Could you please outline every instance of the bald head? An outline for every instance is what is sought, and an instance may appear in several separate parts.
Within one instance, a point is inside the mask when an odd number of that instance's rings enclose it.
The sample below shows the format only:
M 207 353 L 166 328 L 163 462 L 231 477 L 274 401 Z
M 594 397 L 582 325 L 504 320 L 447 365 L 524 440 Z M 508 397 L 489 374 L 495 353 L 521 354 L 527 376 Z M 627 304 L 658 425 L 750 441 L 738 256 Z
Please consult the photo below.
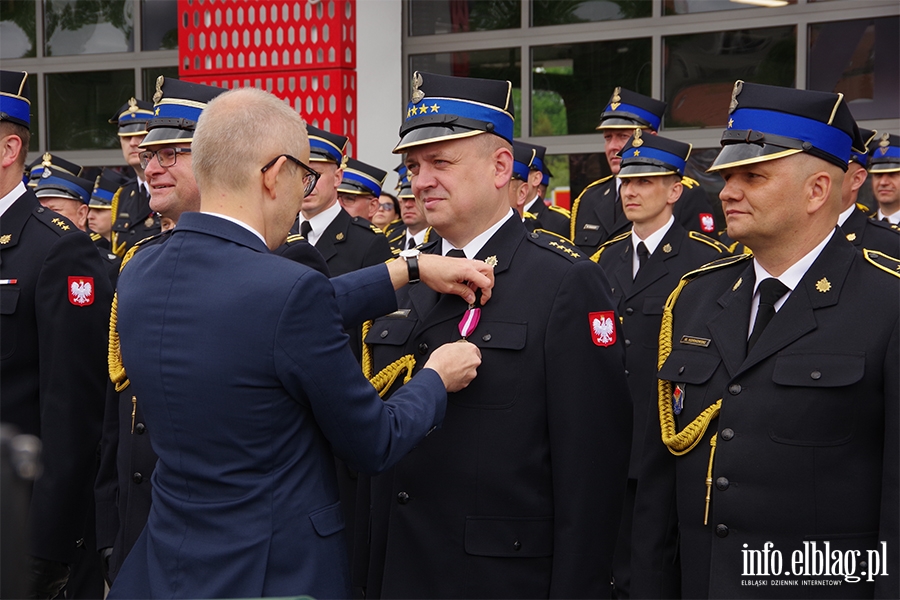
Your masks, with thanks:
M 245 190 L 263 166 L 280 154 L 288 154 L 304 162 L 309 160 L 309 144 L 305 125 L 299 115 L 282 100 L 267 92 L 254 88 L 240 88 L 222 94 L 211 101 L 201 115 L 192 141 L 193 169 L 201 193 L 207 189 Z

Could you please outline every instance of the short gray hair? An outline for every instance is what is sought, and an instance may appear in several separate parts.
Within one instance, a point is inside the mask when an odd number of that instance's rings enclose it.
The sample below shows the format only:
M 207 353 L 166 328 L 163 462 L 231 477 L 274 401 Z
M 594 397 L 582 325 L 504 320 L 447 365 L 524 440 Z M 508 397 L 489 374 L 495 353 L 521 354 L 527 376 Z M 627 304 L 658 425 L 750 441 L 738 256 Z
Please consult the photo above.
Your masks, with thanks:
M 202 194 L 203 188 L 222 187 L 234 190 L 245 189 L 262 167 L 270 160 L 280 154 L 289 154 L 301 160 L 308 160 L 309 145 L 306 127 L 301 117 L 283 101 L 268 92 L 254 88 L 239 88 L 222 94 L 210 101 L 200 116 L 191 146 L 194 175 Z

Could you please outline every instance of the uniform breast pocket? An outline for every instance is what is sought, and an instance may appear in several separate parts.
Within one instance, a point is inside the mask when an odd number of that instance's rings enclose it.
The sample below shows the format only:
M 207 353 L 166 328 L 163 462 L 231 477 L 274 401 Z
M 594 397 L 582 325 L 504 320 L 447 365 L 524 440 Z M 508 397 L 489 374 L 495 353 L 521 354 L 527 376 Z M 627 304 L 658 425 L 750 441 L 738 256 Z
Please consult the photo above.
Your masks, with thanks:
M 401 346 L 406 343 L 418 320 L 403 318 L 395 318 L 390 316 L 376 320 L 364 340 L 365 344 L 374 345 Z
M 0 345 L 0 355 L 4 359 L 14 354 L 16 346 L 16 328 L 12 322 L 12 318 L 4 318 L 2 326 L 3 331 L 2 342 Z M 11 316 L 15 314 L 19 296 L 19 290 L 15 288 L 8 288 L 4 285 L 0 290 L 0 315 L 7 316 Z
M 688 421 L 715 402 L 721 397 L 720 389 L 707 385 L 721 363 L 720 357 L 713 353 L 706 353 L 675 348 L 671 353 L 659 371 L 658 378 L 677 384 L 681 384 L 682 388 L 679 400 L 685 413 L 682 417 L 687 416 Z M 673 405 L 678 413 L 674 392 L 677 388 L 673 387 Z
M 582 229 L 575 232 L 576 237 L 575 244 L 585 246 L 599 247 L 603 233 L 599 225 L 586 224 L 581 227 L 587 226 L 591 229 Z
M 643 315 L 662 315 L 664 307 L 667 297 L 663 296 L 659 296 L 657 297 L 649 297 L 645 298 L 642 310 Z
M 482 362 L 478 370 L 478 375 L 469 388 L 449 396 L 449 401 L 454 404 L 472 408 L 503 409 L 512 406 L 516 401 L 520 393 L 521 384 L 524 378 L 521 369 L 526 368 L 521 358 L 521 351 L 525 348 L 527 336 L 527 324 L 523 322 L 486 321 L 482 320 L 468 340 L 480 348 L 482 355 Z
M 772 378 L 779 398 L 776 404 L 769 432 L 770 438 L 774 441 L 785 444 L 807 446 L 832 446 L 844 444 L 852 438 L 856 422 L 853 398 L 848 396 L 846 388 L 861 381 L 865 372 L 865 353 L 829 354 L 804 353 L 800 354 L 784 354 L 776 357 Z

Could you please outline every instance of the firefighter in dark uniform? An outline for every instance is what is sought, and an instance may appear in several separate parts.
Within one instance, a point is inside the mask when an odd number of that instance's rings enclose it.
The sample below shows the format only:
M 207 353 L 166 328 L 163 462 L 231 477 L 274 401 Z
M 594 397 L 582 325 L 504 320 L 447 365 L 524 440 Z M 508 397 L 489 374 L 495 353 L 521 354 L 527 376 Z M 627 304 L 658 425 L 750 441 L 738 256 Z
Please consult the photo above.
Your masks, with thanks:
M 387 173 L 377 167 L 352 158 L 348 158 L 343 169 L 343 177 L 337 191 L 339 204 L 352 216 L 370 221 L 377 210 L 380 195 Z M 384 232 L 379 227 L 379 232 Z
M 390 231 L 385 231 L 385 234 L 388 238 L 392 253 L 396 256 L 403 250 L 408 248 L 405 246 L 408 244 L 407 237 L 408 225 L 403 217 L 404 211 L 404 193 L 406 198 L 412 198 L 412 203 L 416 202 L 412 195 L 408 177 L 408 171 L 403 163 L 393 169 L 398 175 L 398 181 L 394 191 L 397 193 L 398 207 L 398 220 L 392 224 Z
M 513 147 L 515 163 L 513 175 L 510 185 L 510 194 L 512 207 L 521 213 L 529 230 L 544 229 L 565 238 L 570 235 L 570 212 L 557 206 L 547 206 L 544 202 L 540 189 L 546 167 L 544 160 L 546 147 L 514 140 Z
M 900 369 L 900 262 L 877 252 L 857 250 L 836 226 L 841 207 L 841 183 L 852 147 L 864 146 L 843 95 L 736 82 L 721 150 L 709 170 L 722 174 L 725 185 L 720 195 L 731 235 L 753 249 L 753 254 L 722 259 L 685 275 L 667 302 L 660 333 L 658 423 L 648 430 L 636 501 L 633 535 L 632 595 L 643 598 L 831 597 L 852 598 L 899 598 L 900 562 L 897 555 L 900 458 L 898 380 Z
M 19 551 L 30 556 L 29 574 L 34 598 L 53 598 L 67 583 L 71 567 L 83 547 L 93 473 L 95 469 L 103 410 L 107 325 L 112 292 L 97 251 L 87 235 L 62 216 L 42 206 L 22 181 L 29 138 L 30 112 L 26 73 L 1 71 L 0 82 L 0 131 L 12 163 L 0 169 L 0 371 L 0 411 L 4 423 L 14 425 L 20 432 L 40 437 L 42 473 L 30 492 L 29 543 Z
M 872 189 L 879 210 L 871 217 L 896 226 L 900 226 L 900 136 L 885 132 L 870 144 L 869 172 L 873 179 Z
M 633 224 L 633 229 L 604 244 L 594 257 L 606 273 L 622 320 L 629 388 L 633 402 L 633 434 L 627 494 L 614 565 L 616 598 L 629 598 L 630 580 L 631 525 L 645 430 L 649 415 L 656 419 L 656 374 L 660 323 L 666 299 L 685 273 L 728 254 L 726 246 L 699 232 L 685 230 L 674 218 L 673 210 L 683 191 L 681 180 L 691 149 L 691 145 L 658 136 L 643 135 L 638 128 L 620 153 L 622 158 L 619 177 L 622 181 L 620 193 L 624 213 Z
M 619 183 L 616 177 L 619 170 L 619 159 L 617 155 L 636 128 L 642 128 L 647 135 L 658 131 L 667 104 L 623 88 L 616 87 L 600 119 L 597 129 L 603 132 L 605 143 L 605 153 L 612 175 L 596 181 L 587 186 L 573 203 L 570 234 L 570 240 L 589 255 L 594 254 L 601 244 L 629 230 L 632 226 L 624 215 L 619 196 Z M 684 191 L 674 210 L 675 219 L 686 229 L 709 234 L 716 230 L 713 206 L 706 194 L 695 180 L 683 177 Z
M 135 170 L 135 178 L 120 188 L 114 197 L 112 204 L 112 242 L 113 252 L 119 256 L 124 256 L 128 249 L 138 241 L 156 234 L 161 230 L 159 216 L 149 207 L 150 198 L 148 185 L 138 157 L 140 146 L 146 134 L 146 124 L 153 116 L 153 105 L 149 102 L 130 98 L 108 122 L 118 126 L 117 134 L 126 163 Z
M 877 131 L 859 128 L 861 138 L 866 144 L 868 148 L 852 149 L 842 188 L 843 209 L 837 222 L 847 239 L 859 249 L 875 250 L 896 258 L 900 256 L 900 227 L 870 217 L 865 206 L 857 202 L 859 191 L 867 179 L 868 174 L 866 167 L 868 152 L 877 146 L 877 141 L 873 143 L 877 135 Z M 900 164 L 900 156 L 894 161 Z
M 104 168 L 95 180 L 89 203 L 88 224 L 92 239 L 98 247 L 107 251 L 111 251 L 111 231 L 112 221 L 111 216 L 112 200 L 116 192 L 128 180 L 123 176 L 110 168 Z
M 150 444 L 150 432 L 144 422 L 140 399 L 133 394 L 117 353 L 110 354 L 109 375 L 113 383 L 107 393 L 101 447 L 101 464 L 95 487 L 97 510 L 97 548 L 108 564 L 108 579 L 112 581 L 145 525 L 151 507 L 151 477 L 158 459 Z M 191 169 L 189 147 L 197 121 L 206 102 L 226 90 L 162 77 L 157 82 L 156 104 L 157 116 L 147 124 L 148 132 L 142 142 L 144 167 L 151 182 L 159 180 L 167 185 L 159 194 L 167 215 L 177 221 L 183 212 L 199 210 L 199 197 Z M 143 240 L 130 249 L 131 254 L 169 239 L 170 233 L 164 232 Z M 127 264 L 130 254 L 122 261 Z M 174 148 L 180 152 L 170 154 Z
M 389 472 L 372 478 L 371 553 L 367 592 L 369 598 L 601 597 L 608 594 L 612 556 L 625 487 L 630 439 L 631 407 L 625 378 L 623 344 L 617 333 L 614 303 L 603 271 L 563 238 L 544 232 L 527 233 L 520 217 L 510 208 L 506 186 L 512 173 L 513 118 L 509 82 L 444 76 L 417 72 L 396 152 L 406 152 L 413 190 L 428 220 L 443 239 L 423 246 L 421 252 L 478 258 L 494 265 L 496 283 L 490 303 L 480 308 L 411 284 L 398 291 L 400 311 L 375 321 L 364 340 L 370 351 L 362 367 L 388 398 L 443 343 L 465 337 L 481 349 L 483 360 L 478 377 L 464 390 L 449 395 L 445 422 Z M 406 250 L 403 258 L 416 257 L 417 250 Z

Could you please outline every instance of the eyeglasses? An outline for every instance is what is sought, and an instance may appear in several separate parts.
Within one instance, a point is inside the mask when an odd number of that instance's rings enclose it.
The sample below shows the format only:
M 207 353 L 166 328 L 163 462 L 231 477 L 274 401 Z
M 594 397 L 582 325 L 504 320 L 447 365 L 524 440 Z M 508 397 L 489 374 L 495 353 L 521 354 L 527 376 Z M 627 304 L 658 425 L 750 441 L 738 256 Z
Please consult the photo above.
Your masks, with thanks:
M 379 206 L 380 209 L 386 211 L 390 211 L 394 210 L 394 206 L 392 202 L 387 202 L 385 203 L 380 203 Z
M 187 154 L 191 153 L 191 148 L 174 148 L 168 147 L 153 151 L 144 151 L 139 153 L 140 164 L 142 169 L 146 169 L 153 157 L 156 156 L 160 167 L 167 168 L 176 164 L 177 154 Z
M 305 172 L 302 179 L 304 186 L 304 197 L 308 196 L 315 188 L 318 180 L 321 174 L 299 160 L 287 154 L 280 154 L 274 158 L 268 163 L 262 167 L 261 172 L 266 173 L 282 156 L 300 166 Z

